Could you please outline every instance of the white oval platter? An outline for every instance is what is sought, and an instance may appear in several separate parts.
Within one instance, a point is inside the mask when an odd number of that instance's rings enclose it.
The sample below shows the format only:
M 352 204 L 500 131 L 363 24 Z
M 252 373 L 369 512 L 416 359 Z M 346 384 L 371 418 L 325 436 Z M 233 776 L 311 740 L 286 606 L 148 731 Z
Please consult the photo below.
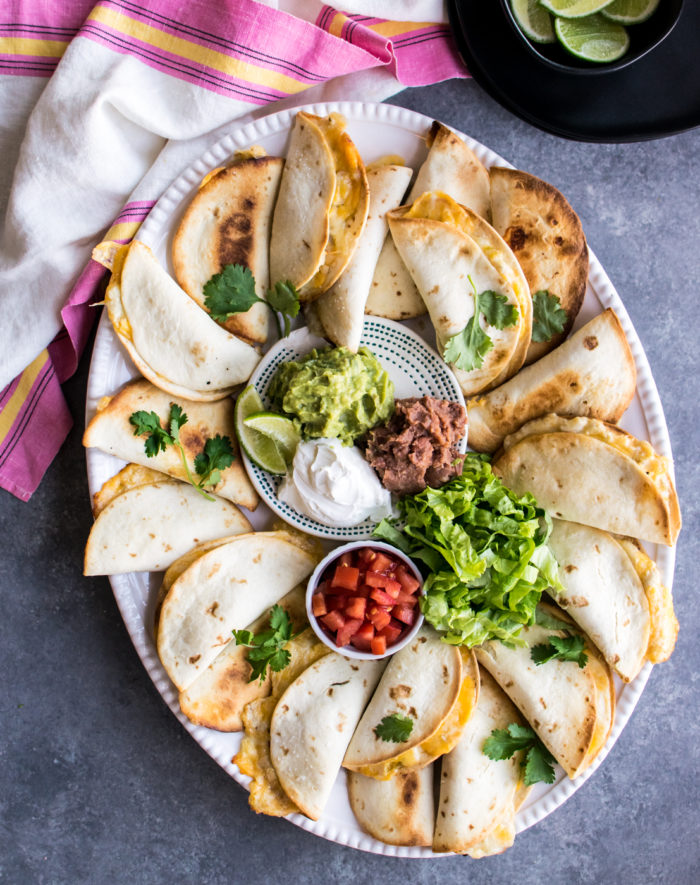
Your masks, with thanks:
M 296 109 L 273 114 L 241 127 L 233 124 L 230 131 L 189 167 L 166 190 L 139 231 L 138 238 L 147 244 L 171 274 L 170 246 L 180 218 L 204 175 L 228 160 L 234 152 L 258 143 L 271 155 L 285 155 L 288 137 Z M 156 652 L 153 633 L 153 607 L 161 575 L 139 573 L 109 577 L 123 619 L 137 652 L 160 694 L 189 733 L 244 788 L 249 782 L 231 761 L 240 744 L 241 734 L 224 734 L 191 724 L 180 712 L 176 691 L 162 667 Z M 637 393 L 619 425 L 639 437 L 650 441 L 658 452 L 671 458 L 670 441 L 661 403 L 644 350 L 621 300 L 598 260 L 591 252 L 589 281 L 584 302 L 574 330 L 608 307 L 615 309 L 633 353 L 638 375 Z M 427 153 L 424 137 L 433 119 L 405 109 L 385 104 L 333 102 L 302 107 L 318 116 L 338 111 L 347 119 L 347 129 L 366 163 L 388 154 L 400 154 L 407 164 L 417 169 Z M 584 783 L 602 763 L 628 721 L 650 674 L 651 665 L 647 663 L 635 680 L 624 686 L 616 677 L 617 707 L 614 726 L 604 749 L 585 774 L 571 782 L 559 768 L 555 784 L 535 786 L 516 816 L 516 830 L 522 832 L 556 809 Z M 388 846 L 363 833 L 352 814 L 347 798 L 345 775 L 341 770 L 322 818 L 314 822 L 297 813 L 288 817 L 295 824 L 326 839 L 366 851 L 392 856 L 419 858 L 436 857 L 428 848 Z M 138 373 L 113 333 L 105 313 L 98 329 L 91 363 L 86 405 L 86 420 L 94 415 L 99 398 L 112 393 Z M 125 463 L 93 449 L 87 451 L 88 484 L 92 494 Z M 645 544 L 668 587 L 672 584 L 675 549 Z M 486 166 L 510 164 L 495 153 L 463 133 L 458 133 Z M 273 516 L 262 504 L 250 518 L 256 528 L 264 528 Z M 432 341 L 427 322 L 418 321 L 412 327 Z

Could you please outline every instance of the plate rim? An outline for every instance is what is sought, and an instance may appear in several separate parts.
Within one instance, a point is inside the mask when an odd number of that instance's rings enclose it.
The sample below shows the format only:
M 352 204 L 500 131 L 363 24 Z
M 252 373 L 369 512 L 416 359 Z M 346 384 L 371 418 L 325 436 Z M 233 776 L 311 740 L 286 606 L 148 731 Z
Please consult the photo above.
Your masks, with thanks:
M 232 123 L 228 131 L 183 171 L 162 194 L 137 234 L 137 238 L 148 244 L 161 224 L 173 219 L 167 210 L 180 203 L 194 185 L 226 156 L 260 138 L 290 127 L 293 116 L 301 110 L 321 115 L 340 113 L 351 122 L 366 123 L 377 122 L 423 137 L 434 118 L 395 105 L 366 102 L 335 101 L 304 105 L 276 112 L 244 125 Z M 205 751 L 235 780 L 245 788 L 250 781 L 231 761 L 233 742 L 241 735 L 216 732 L 193 724 L 180 711 L 176 691 L 163 669 L 153 645 L 150 630 L 135 602 L 135 597 L 152 595 L 153 577 L 145 590 L 139 583 L 140 573 L 108 576 L 122 618 L 139 657 L 158 692 L 182 725 Z M 657 452 L 672 459 L 671 444 L 660 397 L 642 344 L 620 297 L 599 261 L 589 246 L 590 263 L 588 285 L 601 308 L 614 307 L 634 358 L 637 374 L 636 392 L 647 429 L 647 437 Z M 516 834 L 533 826 L 565 802 L 600 766 L 629 720 L 651 673 L 652 665 L 647 662 L 635 679 L 622 688 L 613 727 L 605 746 L 589 769 L 574 781 L 566 777 L 550 787 L 528 807 L 516 814 Z M 366 834 L 357 826 L 356 830 L 340 829 L 324 820 L 312 821 L 300 814 L 293 814 L 285 818 L 297 826 L 328 840 L 367 852 L 389 856 L 415 858 L 436 858 L 453 855 L 435 853 L 429 848 L 387 845 Z M 86 425 L 94 413 L 96 403 L 105 393 L 100 374 L 114 357 L 115 337 L 104 311 L 97 330 L 90 363 L 86 399 Z M 654 557 L 664 582 L 671 589 L 676 549 L 658 546 Z M 86 449 L 88 483 L 91 497 L 100 485 L 99 458 L 113 458 L 93 449 Z M 512 167 L 505 159 L 467 134 L 449 127 L 471 147 L 494 163 Z

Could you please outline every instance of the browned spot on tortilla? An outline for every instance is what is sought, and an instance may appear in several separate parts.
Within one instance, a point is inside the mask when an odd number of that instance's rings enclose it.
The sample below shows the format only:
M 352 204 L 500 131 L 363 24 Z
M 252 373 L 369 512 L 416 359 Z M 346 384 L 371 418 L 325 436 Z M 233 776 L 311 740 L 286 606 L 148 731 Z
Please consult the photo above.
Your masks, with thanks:
M 515 252 L 523 248 L 526 242 L 527 238 L 525 231 L 520 227 L 516 226 L 514 227 L 509 227 L 505 233 L 504 238 L 512 250 Z
M 215 616 L 217 610 L 219 605 L 218 601 L 216 601 L 212 603 L 212 604 L 206 611 L 209 615 Z
M 198 654 L 189 657 L 188 662 L 193 665 L 193 664 L 197 663 L 201 656 L 202 655 Z
M 393 700 L 410 697 L 412 690 L 410 686 L 404 685 L 398 685 L 391 688 L 389 692 L 390 696 Z
M 567 564 L 564 568 L 564 570 L 568 573 L 570 573 L 578 569 L 577 568 L 576 566 L 572 564 Z
M 590 350 L 594 350 L 598 345 L 598 340 L 596 336 L 586 336 L 584 339 L 584 346 Z

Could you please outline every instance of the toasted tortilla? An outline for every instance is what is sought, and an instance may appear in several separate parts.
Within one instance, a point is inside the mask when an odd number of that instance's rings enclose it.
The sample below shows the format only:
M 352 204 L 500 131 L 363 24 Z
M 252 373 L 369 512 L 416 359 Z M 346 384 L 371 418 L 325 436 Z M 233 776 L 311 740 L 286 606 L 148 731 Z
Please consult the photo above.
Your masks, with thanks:
M 567 336 L 584 300 L 589 264 L 587 244 L 579 218 L 561 193 L 551 185 L 528 173 L 501 167 L 492 167 L 490 171 L 492 223 L 514 252 L 525 274 L 532 294 L 544 290 L 557 297 L 567 316 L 563 330 L 545 342 L 530 342 L 525 363 L 530 364 L 560 344 Z
M 364 165 L 359 153 L 344 129 L 345 121 L 337 114 L 324 118 L 300 111 L 296 116 L 273 217 L 270 244 L 270 282 L 289 281 L 297 288 L 301 302 L 313 301 L 332 286 L 351 260 L 366 221 L 369 204 L 369 192 Z
M 230 263 L 250 268 L 255 279 L 255 294 L 263 300 L 270 285 L 269 272 L 269 244 L 271 220 L 284 162 L 281 158 L 262 156 L 239 159 L 207 178 L 190 203 L 175 233 L 172 248 L 172 260 L 177 283 L 206 311 L 203 289 L 208 280 Z M 264 304 L 256 303 L 248 311 L 231 316 L 221 324 L 226 330 L 249 341 L 265 343 L 268 333 L 269 310 Z
M 504 440 L 503 451 L 493 462 L 494 470 L 507 486 L 519 494 L 529 492 L 555 517 L 665 545 L 674 545 L 681 525 L 681 517 L 669 460 L 657 454 L 648 442 L 637 439 L 617 426 L 591 418 L 567 418 L 549 415 L 529 422 Z
M 414 640 L 391 657 L 380 683 L 351 741 L 343 762 L 345 768 L 379 780 L 389 778 L 397 770 L 423 767 L 451 749 L 457 741 L 475 705 L 478 695 L 478 671 L 472 653 L 443 643 L 435 630 L 424 625 Z M 386 741 L 376 734 L 375 727 L 386 717 L 396 714 L 406 716 L 414 721 L 408 740 L 401 742 Z
M 471 395 L 490 388 L 514 374 L 522 364 L 531 332 L 532 306 L 526 281 L 512 253 L 494 230 L 476 214 L 457 204 L 445 194 L 428 191 L 412 205 L 387 213 L 392 237 L 426 304 L 436 332 L 438 350 L 443 354 L 447 340 L 465 329 L 474 312 L 474 286 L 479 293 L 489 290 L 505 296 L 509 304 L 517 307 L 517 322 L 513 325 L 500 329 L 486 324 L 482 314 L 479 321 L 491 339 L 493 346 L 483 357 L 482 365 L 467 372 L 455 366 L 453 370 L 465 395 Z
M 397 772 L 388 780 L 382 781 L 349 771 L 347 776 L 348 798 L 355 817 L 363 830 L 373 837 L 387 844 L 402 846 L 432 846 L 435 817 L 433 782 L 433 766 L 429 765 L 421 769 L 411 769 Z
M 259 353 L 250 345 L 221 328 L 164 270 L 148 247 L 139 241 L 135 240 L 116 256 L 105 296 L 108 315 L 116 333 L 142 375 L 164 391 L 196 401 L 213 401 L 230 395 L 237 385 L 247 380 L 260 359 Z
M 493 761 L 482 752 L 484 743 L 494 729 L 505 729 L 512 723 L 523 724 L 518 711 L 488 672 L 482 669 L 480 673 L 480 691 L 478 703 L 458 743 L 451 752 L 442 758 L 438 811 L 432 848 L 438 852 L 453 852 L 475 856 L 500 853 L 512 845 L 515 834 L 515 812 L 529 791 L 521 782 L 519 753 L 507 760 Z
M 609 308 L 584 325 L 567 341 L 533 365 L 521 370 L 516 376 L 487 394 L 470 399 L 467 404 L 469 423 L 469 445 L 478 452 L 494 452 L 500 447 L 506 435 L 515 432 L 523 423 L 550 413 L 571 417 L 576 416 L 591 417 L 613 423 L 619 420 L 634 396 L 636 385 L 636 369 L 629 345 L 615 313 Z
M 167 475 L 151 468 L 132 463 L 127 465 L 104 483 L 93 495 L 93 515 L 95 519 L 100 513 L 114 498 L 130 489 L 143 485 L 164 480 Z
M 490 216 L 490 200 L 488 172 L 468 146 L 449 128 L 435 120 L 425 139 L 429 152 L 405 201 L 410 204 L 427 191 L 441 191 L 488 220 Z M 377 262 L 366 308 L 367 313 L 398 320 L 419 316 L 426 312 L 426 306 L 391 237 L 387 237 Z
M 592 763 L 604 746 L 611 729 L 614 715 L 615 697 L 612 673 L 590 641 L 586 641 L 587 664 L 581 669 L 577 662 L 555 659 L 538 666 L 531 660 L 531 649 L 538 644 L 547 644 L 551 635 L 565 636 L 570 622 L 565 614 L 551 606 L 541 605 L 538 609 L 562 622 L 562 631 L 536 624 L 522 629 L 519 638 L 525 641 L 525 645 L 510 648 L 496 639 L 474 649 L 480 665 L 487 669 L 519 710 L 544 744 L 572 779 L 583 773 Z
M 319 660 L 300 675 L 286 690 L 276 705 L 270 727 L 270 757 L 282 787 L 287 795 L 306 816 L 313 820 L 318 820 L 328 800 L 353 732 L 386 664 L 385 660 L 354 660 L 332 653 Z
M 195 724 L 225 732 L 234 732 L 242 730 L 242 712 L 246 705 L 255 699 L 265 697 L 270 693 L 270 670 L 263 680 L 257 679 L 251 682 L 252 667 L 248 660 L 249 649 L 231 640 L 203 673 L 197 677 L 187 690 L 180 692 L 179 701 L 181 710 L 188 719 Z M 304 588 L 298 586 L 277 603 L 289 614 L 293 632 L 297 632 L 306 624 Z M 256 634 L 269 627 L 269 611 L 245 628 Z
M 412 171 L 408 166 L 380 165 L 366 169 L 370 198 L 367 221 L 351 261 L 337 282 L 312 304 L 322 325 L 324 334 L 337 346 L 344 346 L 356 354 L 360 344 L 366 303 L 378 256 L 388 231 L 386 212 L 398 206 L 410 180 Z
M 188 417 L 188 422 L 180 428 L 180 440 L 184 448 L 191 473 L 195 475 L 194 460 L 204 447 L 206 439 L 219 435 L 228 437 L 235 455 L 233 463 L 222 471 L 220 481 L 209 490 L 252 511 L 257 507 L 258 497 L 244 469 L 236 441 L 233 403 L 229 398 L 213 403 L 199 403 L 176 398 L 163 392 L 143 378 L 129 383 L 113 396 L 103 398 L 98 405 L 97 412 L 88 425 L 83 437 L 83 446 L 94 447 L 127 461 L 160 471 L 177 479 L 187 479 L 179 451 L 171 445 L 149 458 L 144 450 L 144 437 L 134 436 L 134 428 L 129 421 L 130 415 L 139 410 L 152 411 L 159 415 L 162 425 L 166 428 L 172 402 L 179 404 Z
M 173 682 L 180 691 L 186 690 L 230 641 L 232 630 L 245 628 L 310 574 L 315 565 L 315 558 L 290 541 L 285 533 L 260 532 L 240 535 L 199 557 L 174 582 L 163 603 L 158 624 L 157 648 L 162 664 Z
M 84 556 L 84 575 L 103 575 L 145 571 L 163 571 L 196 544 L 224 536 L 251 531 L 252 526 L 234 504 L 216 496 L 214 501 L 207 500 L 191 485 L 167 478 L 161 474 L 163 480 L 136 486 L 114 497 L 99 514 L 90 531 Z

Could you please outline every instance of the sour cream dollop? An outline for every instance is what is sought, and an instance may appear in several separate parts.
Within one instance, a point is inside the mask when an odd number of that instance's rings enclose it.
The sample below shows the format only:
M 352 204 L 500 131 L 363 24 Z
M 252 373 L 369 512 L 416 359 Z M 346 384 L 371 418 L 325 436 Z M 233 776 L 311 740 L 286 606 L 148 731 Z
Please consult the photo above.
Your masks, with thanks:
M 355 446 L 343 446 L 339 439 L 318 439 L 300 443 L 295 452 L 291 472 L 286 476 L 278 490 L 278 498 L 300 513 L 325 525 L 336 527 L 348 527 L 356 525 L 369 518 L 377 521 L 392 514 L 391 495 L 381 484 L 377 476 Z

